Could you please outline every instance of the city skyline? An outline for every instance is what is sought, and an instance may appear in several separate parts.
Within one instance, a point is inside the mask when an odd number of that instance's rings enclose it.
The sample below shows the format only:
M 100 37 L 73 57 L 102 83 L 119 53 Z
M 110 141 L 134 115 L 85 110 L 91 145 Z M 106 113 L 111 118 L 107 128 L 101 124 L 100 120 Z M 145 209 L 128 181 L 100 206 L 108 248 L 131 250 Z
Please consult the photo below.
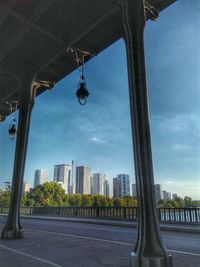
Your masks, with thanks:
M 106 179 L 106 175 L 102 173 L 94 173 L 90 178 L 90 191 L 86 192 L 82 189 L 81 191 L 76 189 L 76 182 L 74 185 L 75 188 L 74 192 L 69 192 L 69 189 L 64 188 L 62 182 L 56 180 L 50 181 L 47 179 L 42 179 L 38 184 L 34 184 L 34 188 L 39 185 L 42 185 L 47 182 L 57 182 L 64 189 L 66 194 L 72 195 L 73 194 L 78 193 L 82 195 L 86 194 L 93 195 L 99 195 L 111 197 L 116 198 L 122 198 L 128 196 L 137 198 L 137 191 L 136 184 L 130 184 L 129 175 L 127 174 L 118 174 L 117 177 L 113 178 L 113 182 L 111 186 Z M 155 199 L 157 204 L 162 199 L 165 203 L 169 200 L 176 200 L 177 198 L 181 198 L 176 192 L 169 192 L 162 189 L 162 184 L 154 184 L 155 194 Z M 23 192 L 29 192 L 31 188 L 29 183 L 23 181 Z M 86 166 L 77 166 L 77 169 L 84 168 L 91 170 Z M 42 170 L 38 169 L 40 170 L 35 170 L 35 173 L 40 171 L 47 172 L 47 170 Z M 82 183 L 84 183 L 84 176 L 82 173 Z M 113 194 L 110 194 L 110 187 L 112 190 Z M 189 196 L 185 195 L 182 199 Z M 66 164 L 59 164 L 62 165 L 70 165 Z M 71 182 L 71 175 L 69 179 Z
M 54 165 L 54 176 L 53 181 L 59 183 L 65 190 L 66 194 L 70 194 L 70 195 L 75 193 L 97 195 L 101 195 L 110 196 L 116 198 L 126 196 L 132 196 L 137 198 L 137 191 L 136 184 L 131 184 L 129 178 L 129 174 L 117 174 L 117 176 L 112 179 L 112 183 L 107 182 L 109 181 L 106 178 L 106 174 L 102 173 L 92 173 L 90 167 L 86 166 L 75 166 L 73 160 L 71 165 L 66 163 Z M 162 184 L 154 184 L 156 203 L 162 199 L 166 202 L 168 200 L 175 199 L 180 196 L 174 190 L 171 192 L 162 189 Z M 37 169 L 35 172 L 35 178 L 38 171 L 41 177 L 39 179 L 40 182 L 36 183 L 34 178 L 34 188 L 38 185 L 42 184 L 46 182 L 51 182 L 48 178 L 48 170 Z M 72 183 L 73 175 L 69 171 L 75 168 L 76 172 L 76 183 L 73 183 L 73 188 L 69 188 Z M 84 183 L 88 184 L 87 185 L 87 192 L 85 192 Z M 43 173 L 47 176 L 46 181 L 43 177 Z M 68 180 L 65 183 L 65 177 Z M 190 195 L 186 194 L 184 197 Z M 60 171 L 56 170 L 60 168 Z M 24 183 L 24 185 L 28 183 Z M 112 184 L 112 188 L 110 185 Z
M 129 103 L 125 47 L 124 41 L 120 40 L 85 64 L 85 76 L 90 94 L 87 104 L 83 107 L 78 104 L 75 94 L 80 75 L 79 71 L 75 71 L 55 85 L 54 89 L 37 97 L 31 119 L 29 141 L 24 180 L 33 181 L 34 170 L 40 168 L 49 169 L 49 177 L 53 177 L 53 171 L 52 167 L 55 163 L 70 162 L 73 158 L 78 165 L 90 165 L 94 173 L 101 172 L 106 174 L 110 183 L 117 173 L 129 173 L 131 184 L 135 182 Z M 200 199 L 199 143 L 200 126 L 199 121 L 200 114 L 198 89 L 200 84 L 198 70 L 198 56 L 194 57 L 194 53 L 199 53 L 198 24 L 197 1 L 191 2 L 184 0 L 176 3 L 161 13 L 159 19 L 155 22 L 148 21 L 145 30 L 145 44 L 151 130 L 151 132 L 155 184 L 159 183 L 171 193 L 175 187 L 178 195 L 183 196 L 187 195 L 195 199 Z M 9 140 L 7 131 L 12 118 L 10 117 L 0 124 L 0 178 L 2 182 L 11 180 L 15 143 Z

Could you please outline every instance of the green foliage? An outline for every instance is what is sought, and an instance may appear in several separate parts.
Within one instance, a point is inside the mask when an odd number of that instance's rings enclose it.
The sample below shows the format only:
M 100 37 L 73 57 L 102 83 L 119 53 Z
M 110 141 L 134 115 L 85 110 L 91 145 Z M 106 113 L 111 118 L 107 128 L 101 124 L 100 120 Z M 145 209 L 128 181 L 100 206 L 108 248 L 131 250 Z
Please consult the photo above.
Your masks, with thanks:
M 175 199 L 175 204 L 176 202 L 175 207 L 176 208 L 183 208 L 185 205 L 184 200 L 182 198 L 178 197 Z
M 82 207 L 91 207 L 92 205 L 92 200 L 91 195 L 82 195 L 81 204 Z
M 113 206 L 116 207 L 124 207 L 124 202 L 125 204 L 124 199 L 118 198 L 114 198 L 113 201 Z
M 98 195 L 94 195 L 93 198 L 93 206 L 96 207 L 101 207 L 100 198 L 100 196 Z
M 0 205 L 3 206 L 9 206 L 10 200 L 10 192 L 3 191 L 0 195 Z
M 185 196 L 184 199 L 185 207 L 192 207 L 193 205 L 191 197 Z
M 26 205 L 27 206 L 69 206 L 68 197 L 68 195 L 66 195 L 64 190 L 58 183 L 54 182 L 48 182 L 41 185 L 40 185 L 33 189 L 33 191 L 27 194 L 22 197 L 22 203 Z
M 11 194 L 11 186 L 9 185 L 7 185 L 5 190 L 0 192 L 0 205 L 3 206 L 9 206 Z
M 93 197 L 92 195 L 92 205 L 95 207 L 106 207 L 113 206 L 113 203 L 112 199 L 107 196 L 98 195 L 94 195 Z
M 158 207 L 161 208 L 180 208 L 184 207 L 184 203 L 182 199 L 180 198 L 175 199 L 177 200 L 172 199 L 174 200 L 169 200 L 165 203 L 163 199 L 160 200 L 157 204 Z
M 92 195 L 84 195 L 79 194 L 67 195 L 64 190 L 58 183 L 54 182 L 48 182 L 44 184 L 36 187 L 29 193 L 25 194 L 22 198 L 21 202 L 23 206 L 47 206 L 80 207 L 112 207 L 110 206 L 119 207 L 137 207 L 138 203 L 135 197 L 128 196 L 121 198 L 111 198 L 107 196 L 97 195 L 92 196 Z M 157 207 L 162 208 L 166 207 L 171 208 L 196 207 L 200 205 L 200 201 L 194 201 L 189 197 L 187 196 L 183 199 L 179 197 L 173 200 L 169 200 L 165 203 L 163 199 L 162 199 L 157 203 Z M 10 193 L 10 188 L 6 188 L 6 190 L 0 193 L 0 205 L 4 206 L 8 206 L 9 204 L 11 192 Z
M 99 195 L 101 196 L 99 196 L 100 207 L 107 207 L 108 206 L 108 202 L 106 196 Z
M 137 205 L 137 199 L 135 197 L 127 196 L 123 198 L 124 202 L 124 206 L 129 207 L 136 207 Z
M 108 207 L 112 207 L 113 205 L 113 199 L 107 196 L 106 199 L 107 201 L 107 205 Z
M 81 194 L 72 194 L 74 195 L 70 195 L 69 198 L 69 205 L 72 207 L 80 207 L 81 205 L 82 198 Z
M 162 199 L 159 201 L 158 201 L 157 205 L 160 209 L 161 208 L 165 207 L 165 203 L 163 199 Z
M 176 206 L 176 201 L 174 200 L 168 200 L 166 203 L 166 207 L 169 208 L 175 208 Z

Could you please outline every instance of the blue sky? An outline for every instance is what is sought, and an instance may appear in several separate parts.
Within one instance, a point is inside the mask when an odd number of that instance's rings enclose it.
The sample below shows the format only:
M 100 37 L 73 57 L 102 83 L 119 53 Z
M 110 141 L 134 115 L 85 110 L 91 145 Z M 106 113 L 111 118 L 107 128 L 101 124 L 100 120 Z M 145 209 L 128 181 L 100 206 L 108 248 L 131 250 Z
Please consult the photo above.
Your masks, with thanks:
M 79 165 L 86 165 L 92 168 L 92 172 L 105 172 L 112 186 L 112 178 L 121 173 L 130 174 L 131 184 L 135 182 L 133 160 L 128 88 L 126 58 L 125 48 L 123 40 L 119 40 L 85 65 L 85 74 L 90 95 L 86 106 L 79 106 L 75 95 L 80 73 L 76 71 L 58 83 L 53 90 L 47 92 L 37 98 L 32 114 L 25 174 L 24 179 L 33 184 L 34 170 L 39 168 L 48 169 L 52 178 L 54 164 L 69 163 L 73 160 Z M 151 130 L 154 170 L 155 182 L 163 184 L 163 189 L 177 193 L 181 196 L 188 195 L 196 199 L 200 199 L 200 174 L 199 165 L 200 157 L 199 153 L 200 121 L 199 94 L 200 78 L 200 58 L 199 49 L 200 45 L 199 34 L 200 27 L 199 23 L 200 5 L 198 0 L 183 0 L 176 3 L 161 13 L 159 19 L 155 22 L 147 22 L 145 33 L 145 44 Z M 0 125 L 0 176 L 1 182 L 11 180 L 15 142 L 8 141 L 7 132 L 11 117 Z

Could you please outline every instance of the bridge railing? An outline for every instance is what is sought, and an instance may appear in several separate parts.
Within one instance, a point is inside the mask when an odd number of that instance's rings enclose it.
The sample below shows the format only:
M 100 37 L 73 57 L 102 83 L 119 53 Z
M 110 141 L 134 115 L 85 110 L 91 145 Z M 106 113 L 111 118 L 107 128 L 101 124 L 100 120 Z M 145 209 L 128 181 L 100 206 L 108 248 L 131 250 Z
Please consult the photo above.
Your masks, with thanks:
M 198 208 L 160 208 L 158 213 L 160 222 L 180 223 L 196 223 L 200 224 L 200 209 Z
M 40 215 L 70 217 L 81 217 L 100 218 L 113 219 L 132 220 L 137 221 L 137 207 L 21 207 L 21 214 L 26 215 Z M 172 223 L 193 224 L 200 224 L 200 208 L 157 208 L 158 218 L 161 223 Z M 8 207 L 0 207 L 0 213 L 8 213 Z

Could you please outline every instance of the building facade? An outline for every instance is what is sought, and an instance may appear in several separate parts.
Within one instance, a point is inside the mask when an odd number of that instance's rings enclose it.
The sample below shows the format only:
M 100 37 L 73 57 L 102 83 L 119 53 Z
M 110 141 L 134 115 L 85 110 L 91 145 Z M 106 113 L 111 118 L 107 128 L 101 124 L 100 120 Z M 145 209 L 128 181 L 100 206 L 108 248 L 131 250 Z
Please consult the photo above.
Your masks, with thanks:
M 120 181 L 120 196 L 121 198 L 125 196 L 130 196 L 130 184 L 129 175 L 125 174 L 119 174 L 118 177 Z
M 85 194 L 91 194 L 90 176 L 91 170 L 89 167 L 85 166 L 79 166 L 77 167 L 76 168 L 76 193 Z
M 130 196 L 130 184 L 129 175 L 125 174 L 120 174 L 115 178 L 113 178 L 113 197 L 116 198 L 121 198 L 125 196 Z
M 132 195 L 133 197 L 137 197 L 137 191 L 136 184 L 132 184 Z
M 156 184 L 154 185 L 155 191 L 156 203 L 160 201 L 162 198 L 163 200 L 163 196 L 162 185 L 160 184 Z
M 120 185 L 119 180 L 116 176 L 116 178 L 113 178 L 113 197 L 115 198 L 119 198 L 120 196 L 120 187 L 119 183 Z
M 53 179 L 54 181 L 59 183 L 65 191 L 67 193 L 68 193 L 70 182 L 70 174 L 71 166 L 68 164 L 58 164 L 60 165 L 55 165 L 54 168 L 54 175 Z
M 49 174 L 47 170 L 37 169 L 36 171 L 35 169 L 34 184 L 34 188 L 39 185 L 41 185 L 45 183 L 46 182 L 48 182 Z
M 168 200 L 171 200 L 172 198 L 171 192 L 167 192 L 168 194 Z
M 105 195 L 106 193 L 106 175 L 102 173 L 95 173 L 93 174 L 92 183 L 92 192 L 90 192 L 94 195 Z
M 23 188 L 22 193 L 23 195 L 29 192 L 30 192 L 30 184 L 26 182 L 23 183 Z
M 164 202 L 168 202 L 166 201 L 171 200 L 171 192 L 163 191 L 163 198 Z
M 70 176 L 68 190 L 68 194 L 71 195 L 75 193 L 75 184 L 74 180 L 75 174 L 75 163 L 73 159 L 71 166 Z
M 110 196 L 109 185 L 108 180 L 105 180 L 104 187 L 104 195 L 108 197 Z

